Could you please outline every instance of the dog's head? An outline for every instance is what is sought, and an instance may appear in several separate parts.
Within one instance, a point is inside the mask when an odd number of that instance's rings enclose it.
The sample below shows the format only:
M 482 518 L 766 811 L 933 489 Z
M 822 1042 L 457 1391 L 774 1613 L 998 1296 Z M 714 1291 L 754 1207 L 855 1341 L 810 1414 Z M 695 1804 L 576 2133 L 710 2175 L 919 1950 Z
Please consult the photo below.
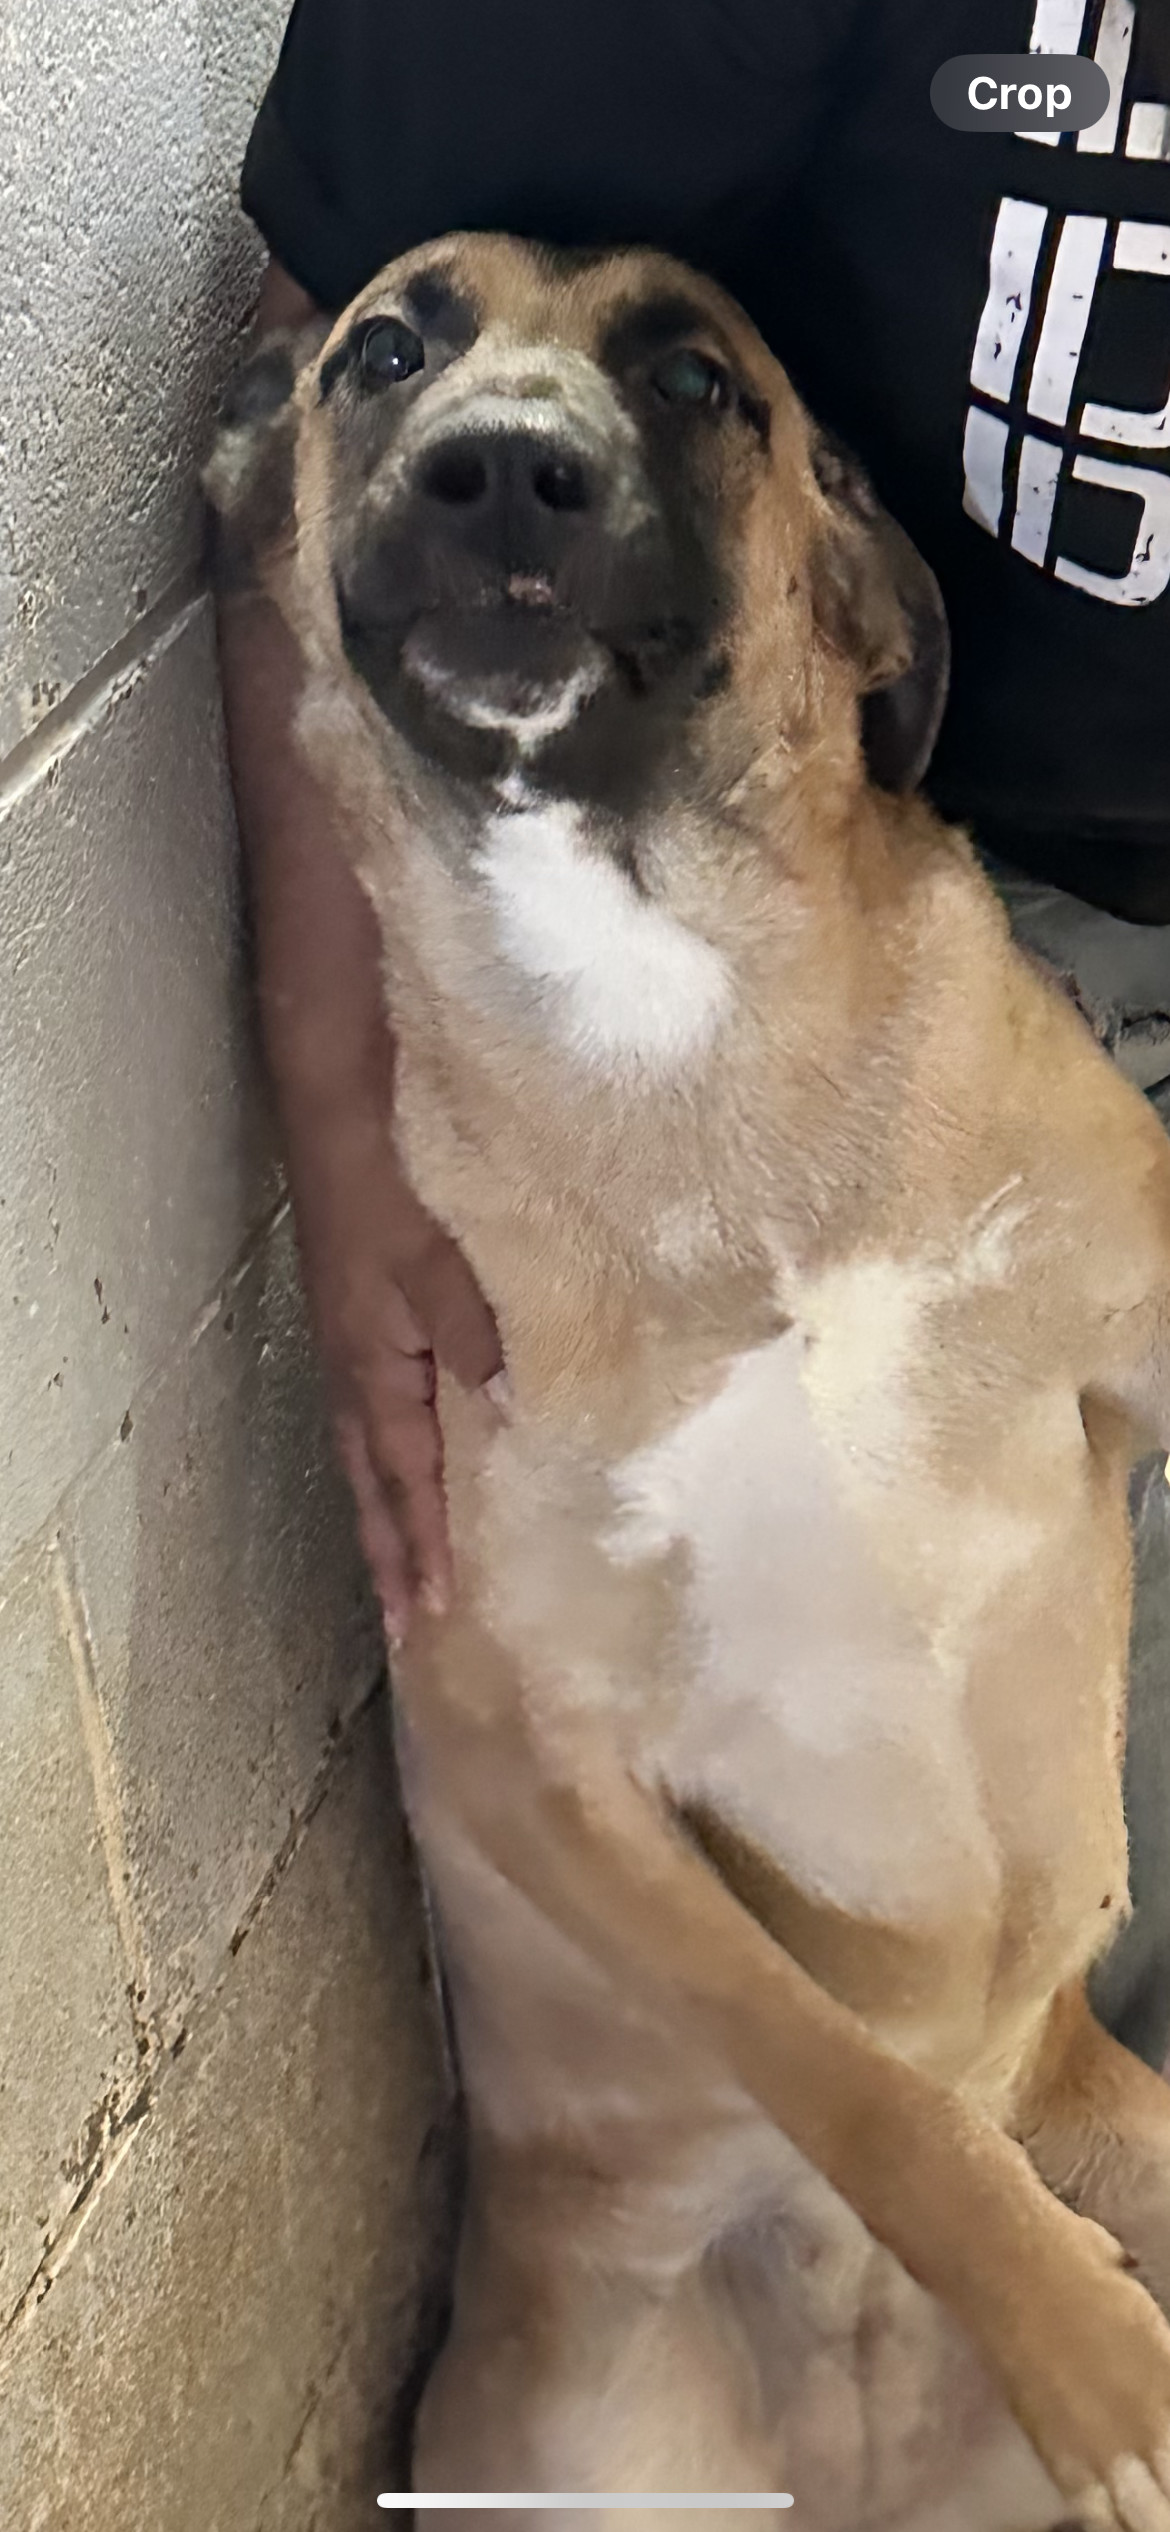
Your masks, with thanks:
M 730 713 L 757 735 L 814 747 L 845 721 L 860 734 L 874 778 L 894 789 L 917 781 L 935 736 L 945 687 L 945 624 L 932 576 L 873 499 L 859 471 L 811 425 L 781 369 L 739 309 L 713 285 L 656 253 L 558 256 L 499 237 L 466 236 L 413 252 L 379 275 L 296 372 L 293 346 L 269 345 L 242 378 L 209 479 L 213 500 L 260 543 L 295 503 L 300 603 L 411 749 L 456 778 L 497 788 L 518 774 L 527 789 L 618 807 L 649 791 L 685 759 L 705 716 Z

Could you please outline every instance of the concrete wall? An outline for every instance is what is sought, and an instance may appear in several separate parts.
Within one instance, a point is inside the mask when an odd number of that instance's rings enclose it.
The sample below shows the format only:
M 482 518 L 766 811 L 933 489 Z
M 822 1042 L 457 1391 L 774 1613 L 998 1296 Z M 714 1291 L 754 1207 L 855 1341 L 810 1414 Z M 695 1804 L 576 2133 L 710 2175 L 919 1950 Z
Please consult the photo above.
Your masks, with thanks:
M 233 188 L 251 113 L 278 41 L 285 0 L 9 0 L 0 27 L 0 1109 L 0 2518 L 11 2532 L 345 2532 L 373 2523 L 393 2397 L 413 2336 L 441 2162 L 433 2150 L 441 2099 L 420 1917 L 396 1808 L 378 1654 L 342 1494 L 328 1467 L 278 1170 L 257 1073 L 240 937 L 236 846 L 222 753 L 209 604 L 198 583 L 193 466 L 257 269 Z

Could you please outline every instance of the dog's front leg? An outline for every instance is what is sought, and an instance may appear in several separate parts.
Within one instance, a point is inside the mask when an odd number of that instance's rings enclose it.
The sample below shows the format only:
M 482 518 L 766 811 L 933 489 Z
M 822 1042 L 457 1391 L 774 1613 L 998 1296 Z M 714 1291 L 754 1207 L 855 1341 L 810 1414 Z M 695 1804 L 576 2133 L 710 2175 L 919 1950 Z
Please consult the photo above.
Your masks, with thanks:
M 1063 2496 L 1093 2532 L 1170 2532 L 1170 2331 L 1111 2237 L 1058 2202 L 1037 2177 L 1023 2149 L 949 2091 L 887 2051 L 857 2017 L 829 1997 L 760 1927 L 689 1844 L 663 1804 L 634 1779 L 599 1726 L 582 1717 L 570 1744 L 534 1749 L 538 1724 L 515 1721 L 511 1759 L 498 1712 L 482 1734 L 464 1709 L 443 1734 L 442 1773 L 465 1821 L 498 1869 L 619 1979 L 660 1997 L 665 1986 L 767 2114 L 851 2204 L 876 2237 L 969 2328 Z

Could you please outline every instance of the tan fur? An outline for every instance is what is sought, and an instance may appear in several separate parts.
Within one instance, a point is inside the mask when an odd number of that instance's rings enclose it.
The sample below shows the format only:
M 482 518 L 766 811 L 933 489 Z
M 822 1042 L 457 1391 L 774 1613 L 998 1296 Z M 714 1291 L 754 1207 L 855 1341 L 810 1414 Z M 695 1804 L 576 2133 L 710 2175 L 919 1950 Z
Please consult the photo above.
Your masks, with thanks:
M 507 969 L 484 890 L 468 884 L 444 781 L 411 758 L 344 663 L 330 563 L 358 486 L 309 366 L 297 386 L 296 549 L 269 572 L 310 662 L 303 740 L 348 810 L 355 859 L 381 919 L 400 1056 L 398 1133 L 418 1190 L 464 1246 L 501 1318 L 513 1399 L 503 1422 L 484 1400 L 444 1399 L 459 1601 L 448 1621 L 423 1623 L 399 1679 L 408 1798 L 442 1913 L 472 2115 L 473 2186 L 452 2335 L 423 2408 L 418 2481 L 429 2488 L 794 2489 L 798 2523 L 832 2532 L 1042 2532 L 1064 2518 L 1135 2532 L 1170 2528 L 1170 2330 L 1116 2245 L 1170 2298 L 1170 2115 L 1162 2089 L 1088 2022 L 1079 1983 L 1126 1907 L 1119 1779 L 1129 1592 L 1126 1472 L 1143 1438 L 1169 1445 L 1170 1160 L 1160 1128 L 1065 1003 L 1021 959 L 963 838 L 864 779 L 857 694 L 894 672 L 904 629 L 863 527 L 813 479 L 808 422 L 773 360 L 720 293 L 687 280 L 774 412 L 767 460 L 713 459 L 737 598 L 730 683 L 704 706 L 672 799 L 628 839 L 650 897 L 723 958 L 731 997 L 710 1041 L 676 1067 L 604 1065 L 559 1042 L 544 1000 Z M 926 1694 L 920 1848 L 864 1908 L 842 1904 L 810 1858 L 760 1835 L 764 1771 L 704 1768 L 699 1551 L 659 1508 L 748 1355 L 781 1396 L 788 1376 L 886 1631 L 936 1672 L 970 1773 L 967 1848 L 932 1836 L 953 1784 Z M 564 278 L 505 240 L 452 240 L 440 251 L 489 312 L 474 361 L 517 343 L 593 354 L 615 304 L 679 276 L 658 258 L 624 257 Z M 391 308 L 428 249 L 371 284 L 358 309 Z M 782 1466 L 791 1436 L 752 1431 L 743 1446 Z M 774 1613 L 777 1678 L 787 1663 L 784 1604 Z

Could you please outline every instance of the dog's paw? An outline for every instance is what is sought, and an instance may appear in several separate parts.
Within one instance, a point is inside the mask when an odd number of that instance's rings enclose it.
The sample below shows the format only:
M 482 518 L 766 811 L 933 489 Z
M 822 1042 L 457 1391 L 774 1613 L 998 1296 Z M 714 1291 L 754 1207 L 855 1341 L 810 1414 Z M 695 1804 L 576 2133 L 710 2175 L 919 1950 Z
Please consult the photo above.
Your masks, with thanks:
M 1119 2145 L 1115 2150 L 1115 2169 L 1099 2190 L 1094 2213 L 1126 2249 L 1134 2273 L 1164 2312 L 1170 2318 L 1170 2122 L 1166 2138 L 1157 2152 Z
M 1065 2276 L 1059 2297 L 1034 2318 L 1038 2327 L 1023 2364 L 1016 2370 L 1012 2401 L 1018 2415 L 1084 2532 L 1170 2532 L 1170 2328 L 1143 2286 L 1127 2271 L 1113 2238 L 1082 2220 L 1078 2276 Z
M 1170 2480 L 1161 2472 L 1156 2478 L 1145 2464 L 1131 2455 L 1115 2468 L 1109 2488 L 1097 2487 L 1081 2501 L 1076 2519 L 1076 2532 L 1167 2532 L 1170 2522 Z

